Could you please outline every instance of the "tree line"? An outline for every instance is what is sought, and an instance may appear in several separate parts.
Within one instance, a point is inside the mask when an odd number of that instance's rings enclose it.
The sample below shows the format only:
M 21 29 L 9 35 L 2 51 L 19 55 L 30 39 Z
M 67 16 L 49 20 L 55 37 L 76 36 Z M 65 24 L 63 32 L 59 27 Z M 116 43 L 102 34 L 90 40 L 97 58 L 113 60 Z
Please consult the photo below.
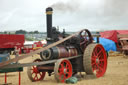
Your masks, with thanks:
M 38 32 L 37 30 L 28 32 L 24 30 L 18 30 L 14 33 L 17 34 L 28 34 L 26 33 L 33 34 L 39 34 L 39 30 Z
M 18 30 L 13 33 L 5 31 L 4 32 L 0 32 L 0 34 L 37 34 L 41 33 L 37 30 L 28 32 L 29 31 L 22 30 Z

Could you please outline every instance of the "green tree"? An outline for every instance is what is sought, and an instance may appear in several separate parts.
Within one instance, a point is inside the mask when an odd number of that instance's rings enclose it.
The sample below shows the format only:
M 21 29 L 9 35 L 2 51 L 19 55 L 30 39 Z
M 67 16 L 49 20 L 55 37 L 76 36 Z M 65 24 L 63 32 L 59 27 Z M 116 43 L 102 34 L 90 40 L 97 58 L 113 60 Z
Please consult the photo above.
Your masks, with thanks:
M 16 34 L 26 34 L 28 32 L 24 30 L 18 30 L 17 29 Z
M 36 30 L 36 31 L 33 32 L 36 34 L 40 33 Z
M 30 31 L 29 34 L 33 34 L 33 31 Z
M 6 30 L 5 32 L 4 30 L 4 34 L 7 34 Z

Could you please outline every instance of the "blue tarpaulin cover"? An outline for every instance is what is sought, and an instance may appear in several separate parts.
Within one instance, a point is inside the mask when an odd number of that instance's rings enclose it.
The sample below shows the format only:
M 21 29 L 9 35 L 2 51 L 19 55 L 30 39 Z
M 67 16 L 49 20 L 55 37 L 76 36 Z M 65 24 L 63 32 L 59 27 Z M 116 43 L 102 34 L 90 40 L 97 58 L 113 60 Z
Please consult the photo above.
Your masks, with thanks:
M 9 53 L 5 53 L 7 54 L 0 54 L 0 63 L 5 61 L 9 60 L 10 57 L 8 56 L 10 56 Z
M 99 38 L 99 43 L 103 45 L 103 46 L 107 52 L 111 50 L 114 51 L 116 51 L 116 45 L 114 41 L 104 38 L 99 37 L 101 38 Z M 94 39 L 97 43 L 97 38 L 95 37 L 94 38 Z

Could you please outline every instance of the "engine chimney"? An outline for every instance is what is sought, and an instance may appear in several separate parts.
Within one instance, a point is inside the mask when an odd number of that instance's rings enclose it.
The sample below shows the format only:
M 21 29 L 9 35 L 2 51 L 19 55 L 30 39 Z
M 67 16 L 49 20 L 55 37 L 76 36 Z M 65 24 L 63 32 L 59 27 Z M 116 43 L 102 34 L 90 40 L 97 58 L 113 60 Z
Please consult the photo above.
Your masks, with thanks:
M 46 22 L 47 26 L 47 38 L 52 38 L 52 13 L 53 9 L 51 7 L 47 7 L 49 8 L 46 8 L 46 18 L 47 24 Z

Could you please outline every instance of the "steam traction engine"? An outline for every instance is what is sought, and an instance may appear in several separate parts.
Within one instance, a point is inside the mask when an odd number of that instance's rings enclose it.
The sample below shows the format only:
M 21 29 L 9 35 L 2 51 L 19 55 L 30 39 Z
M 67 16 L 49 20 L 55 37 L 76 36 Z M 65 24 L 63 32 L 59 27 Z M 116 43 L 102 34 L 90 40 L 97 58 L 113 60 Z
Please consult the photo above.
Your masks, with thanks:
M 54 73 L 55 79 L 59 82 L 63 82 L 70 77 L 78 72 L 86 72 L 87 75 L 94 75 L 97 77 L 102 77 L 104 74 L 106 70 L 107 66 L 107 60 L 106 53 L 102 45 L 101 44 L 93 43 L 93 38 L 90 32 L 87 29 L 81 30 L 77 36 L 74 36 L 60 44 L 42 52 L 40 54 L 41 59 L 37 59 L 33 62 L 49 61 L 52 60 L 56 60 L 56 62 L 49 63 L 44 65 L 40 65 L 36 66 L 28 67 L 27 74 L 28 72 L 28 76 L 31 81 L 36 81 L 43 80 L 46 72 L 50 75 L 49 76 L 53 73 Z M 65 38 L 69 36 L 69 35 L 65 33 L 65 31 L 64 30 L 61 34 L 55 27 L 52 27 L 52 15 L 53 9 L 50 7 L 49 6 L 46 10 L 47 22 L 47 41 L 48 45 L 56 42 Z

